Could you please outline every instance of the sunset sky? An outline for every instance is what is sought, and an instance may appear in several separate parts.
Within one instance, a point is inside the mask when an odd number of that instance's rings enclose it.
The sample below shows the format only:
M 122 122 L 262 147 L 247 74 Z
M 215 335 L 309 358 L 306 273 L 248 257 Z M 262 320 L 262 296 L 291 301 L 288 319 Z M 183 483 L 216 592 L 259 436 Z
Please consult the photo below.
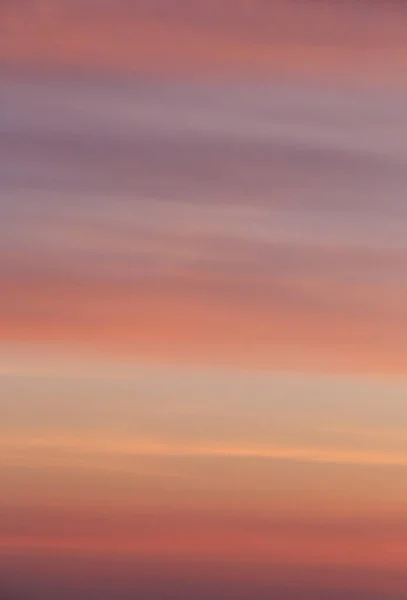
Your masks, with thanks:
M 219 0 L 127 0 L 12 0 L 0 8 L 0 600 L 133 600 L 403 600 L 407 595 L 407 7 L 393 1 Z

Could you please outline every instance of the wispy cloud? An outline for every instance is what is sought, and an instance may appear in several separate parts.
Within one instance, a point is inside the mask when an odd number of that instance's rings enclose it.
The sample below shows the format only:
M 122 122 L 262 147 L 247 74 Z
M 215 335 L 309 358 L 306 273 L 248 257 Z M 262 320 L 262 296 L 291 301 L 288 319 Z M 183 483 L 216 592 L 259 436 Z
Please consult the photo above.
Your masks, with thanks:
M 383 79 L 404 79 L 405 28 L 406 12 L 402 4 L 381 2 L 362 4 L 326 2 L 323 9 L 312 1 L 298 3 L 285 0 L 269 3 L 259 2 L 208 1 L 203 5 L 182 0 L 150 2 L 135 0 L 128 2 L 81 2 L 28 0 L 24 2 L 3 2 L 2 7 L 3 30 L 0 46 L 0 57 L 7 61 L 28 61 L 35 64 L 97 65 L 101 67 L 152 69 L 169 72 L 182 70 L 191 73 L 238 72 L 270 74 L 270 70 L 295 73 L 318 72 L 326 76 L 336 76 Z
M 319 332 L 331 332 L 322 347 L 346 344 L 338 339 L 345 330 L 349 345 L 343 351 L 364 357 L 374 351 L 384 354 L 373 363 L 396 364 L 407 343 L 401 324 L 406 321 L 405 278 L 407 255 L 405 224 L 406 151 L 403 134 L 404 104 L 400 96 L 382 91 L 374 96 L 343 90 L 339 93 L 317 85 L 249 84 L 175 84 L 159 82 L 67 79 L 63 82 L 47 77 L 30 80 L 9 76 L 1 83 L 5 98 L 2 113 L 1 217 L 6 225 L 1 240 L 4 289 L 2 301 L 3 329 L 7 338 L 20 322 L 20 335 L 49 338 L 50 326 L 58 339 L 67 341 L 66 326 L 80 338 L 109 339 L 114 329 L 116 340 L 142 341 L 142 330 L 149 326 L 151 341 L 158 321 L 167 340 L 190 330 L 184 322 L 187 311 L 198 327 L 205 321 L 224 322 L 224 342 L 237 350 L 246 338 L 259 349 L 285 343 L 300 348 L 303 328 L 305 344 L 318 345 Z M 206 344 L 196 330 L 196 343 Z M 284 328 L 285 341 L 277 333 Z
M 115 456 L 118 461 L 116 468 L 122 470 L 121 458 L 142 456 L 252 458 L 279 460 L 285 460 L 352 465 L 407 466 L 407 451 L 378 451 L 372 447 L 364 450 L 313 446 L 305 447 L 298 446 L 255 444 L 237 445 L 233 443 L 210 442 L 206 443 L 165 441 L 165 439 L 134 438 L 124 439 L 114 439 L 108 433 L 105 438 L 102 434 L 95 435 L 89 432 L 84 436 L 45 435 L 30 437 L 19 437 L 14 434 L 12 438 L 2 437 L 1 442 L 3 466 L 15 463 L 25 466 L 29 465 L 43 467 L 50 465 L 56 465 L 74 468 L 103 468 L 114 471 L 116 466 L 103 459 Z M 133 472 L 142 476 L 143 472 L 136 468 Z M 95 462 L 94 457 L 100 457 Z

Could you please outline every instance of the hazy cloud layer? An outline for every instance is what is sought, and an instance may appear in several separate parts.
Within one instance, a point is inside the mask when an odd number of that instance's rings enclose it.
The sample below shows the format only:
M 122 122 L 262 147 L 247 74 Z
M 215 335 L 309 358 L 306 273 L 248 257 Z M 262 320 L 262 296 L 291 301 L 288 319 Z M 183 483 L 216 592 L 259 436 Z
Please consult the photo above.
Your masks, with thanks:
M 190 2 L 185 0 L 76 1 L 62 0 L 5 0 L 0 6 L 0 16 L 2 27 L 0 42 L 0 59 L 7 63 L 90 65 L 105 68 L 156 70 L 167 73 L 182 72 L 191 75 L 223 73 L 229 75 L 244 72 L 252 76 L 255 72 L 268 76 L 271 72 L 316 73 L 325 77 L 346 79 L 406 82 L 405 71 L 407 11 L 401 2 L 330 2 L 283 0 L 264 2 L 260 0 Z
M 179 84 L 140 78 L 135 80 L 55 78 L 49 75 L 25 77 L 10 74 L 2 76 L 0 199 L 2 266 L 5 285 L 2 306 L 3 317 L 14 323 L 18 313 L 35 320 L 46 313 L 61 321 L 64 309 L 58 310 L 63 287 L 72 286 L 71 307 L 81 314 L 81 281 L 86 281 L 88 301 L 92 298 L 91 280 L 103 285 L 129 285 L 127 300 L 122 287 L 110 287 L 110 315 L 126 314 L 131 324 L 138 294 L 156 294 L 158 280 L 163 296 L 209 298 L 214 304 L 228 302 L 264 312 L 290 310 L 313 319 L 340 319 L 376 329 L 386 346 L 405 347 L 407 248 L 405 191 L 407 184 L 407 157 L 404 98 L 390 92 L 370 94 L 307 84 Z M 18 309 L 12 296 L 20 292 Z
M 114 599 L 285 600 L 400 600 L 406 597 L 406 479 L 407 233 L 406 8 L 397 2 L 238 1 L 136 0 L 12 0 L 0 4 L 0 600 L 13 600 L 1 584 L 11 582 L 16 598 Z

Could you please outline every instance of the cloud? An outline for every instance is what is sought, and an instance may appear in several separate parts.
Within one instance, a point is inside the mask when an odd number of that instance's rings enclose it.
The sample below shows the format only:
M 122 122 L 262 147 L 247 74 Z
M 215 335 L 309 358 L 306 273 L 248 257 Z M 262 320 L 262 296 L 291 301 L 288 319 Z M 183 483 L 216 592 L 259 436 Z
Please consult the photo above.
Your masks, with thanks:
M 45 467 L 48 463 L 52 465 L 57 464 L 75 468 L 103 468 L 115 470 L 115 463 L 104 462 L 104 457 L 116 458 L 119 471 L 123 468 L 122 458 L 141 456 L 251 458 L 334 464 L 392 466 L 407 466 L 407 451 L 387 450 L 377 450 L 373 448 L 362 449 L 326 446 L 290 446 L 286 443 L 280 445 L 252 443 L 240 444 L 233 442 L 219 442 L 179 441 L 133 436 L 126 440 L 124 436 L 116 439 L 110 434 L 93 434 L 87 431 L 86 435 L 56 435 L 48 434 L 33 436 L 3 435 L 0 443 L 3 457 L 3 466 L 10 464 L 17 464 Z
M 182 600 L 187 600 L 192 597 L 198 600 L 223 600 L 227 594 L 238 600 L 267 600 L 271 597 L 277 600 L 322 600 L 327 597 L 337 600 L 381 600 L 384 596 L 393 600 L 403 600 L 405 593 L 405 577 L 384 568 L 367 569 L 359 568 L 331 568 L 270 565 L 255 568 L 241 564 L 221 562 L 213 563 L 171 559 L 130 561 L 112 556 L 107 557 L 93 556 L 91 560 L 80 561 L 61 553 L 56 557 L 54 552 L 52 560 L 47 556 L 33 558 L 26 556 L 4 561 L 8 568 L 7 578 L 16 577 L 16 582 L 13 587 L 19 590 L 21 596 L 48 599 L 58 597 L 67 600 L 90 600 L 97 599 L 108 600 L 119 597 L 123 600 L 132 600 L 135 596 L 155 600 L 172 600 L 174 596 Z
M 65 64 L 167 71 L 186 71 L 193 74 L 205 72 L 240 72 L 269 74 L 270 70 L 295 73 L 318 72 L 331 77 L 340 73 L 348 79 L 353 75 L 360 78 L 387 78 L 404 79 L 403 60 L 405 45 L 404 32 L 406 13 L 402 5 L 393 2 L 390 10 L 387 3 L 365 3 L 361 5 L 326 3 L 323 10 L 312 2 L 295 3 L 287 1 L 272 3 L 256 2 L 209 1 L 203 6 L 181 0 L 171 2 L 138 0 L 130 2 L 80 2 L 28 0 L 23 3 L 4 2 L 2 6 L 3 30 L 0 47 L 0 56 L 7 61 L 28 61 L 35 64 Z
M 405 223 L 406 152 L 403 135 L 404 99 L 387 90 L 373 95 L 308 84 L 259 83 L 199 84 L 140 79 L 88 78 L 41 75 L 7 75 L 2 79 L 0 215 L 4 224 L 0 243 L 3 284 L 0 318 L 3 339 L 76 341 L 133 348 L 134 353 L 163 348 L 163 354 L 182 357 L 197 355 L 211 355 L 216 362 L 223 353 L 235 361 L 239 352 L 253 357 L 277 355 L 286 366 L 298 366 L 297 358 L 286 363 L 287 354 L 307 356 L 322 368 L 323 357 L 353 369 L 400 370 L 407 341 L 400 325 L 406 320 L 406 274 L 407 254 Z M 304 348 L 314 347 L 315 359 Z

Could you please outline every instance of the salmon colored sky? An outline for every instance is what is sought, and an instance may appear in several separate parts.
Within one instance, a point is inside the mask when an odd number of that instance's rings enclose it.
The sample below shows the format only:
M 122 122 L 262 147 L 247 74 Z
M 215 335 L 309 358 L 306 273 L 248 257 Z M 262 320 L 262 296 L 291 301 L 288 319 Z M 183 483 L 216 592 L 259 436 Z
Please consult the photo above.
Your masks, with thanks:
M 1 6 L 0 52 L 0 596 L 8 586 L 20 596 L 85 600 L 112 598 L 278 600 L 401 600 L 406 597 L 407 505 L 407 279 L 406 12 L 398 3 L 234 2 L 155 2 L 103 3 L 29 0 Z
M 263 75 L 273 72 L 314 73 L 344 77 L 394 80 L 403 75 L 406 53 L 404 26 L 406 15 L 404 7 L 395 1 L 389 8 L 384 2 L 359 4 L 350 2 L 321 4 L 315 1 L 299 2 L 280 0 L 271 3 L 225 0 L 200 4 L 176 0 L 169 2 L 107 2 L 97 8 L 91 1 L 80 2 L 28 0 L 24 5 L 5 4 L 3 11 L 4 28 L 0 48 L 0 57 L 6 61 L 39 62 L 50 65 L 61 64 L 116 68 L 182 72 L 186 74 L 232 74 L 241 73 Z

